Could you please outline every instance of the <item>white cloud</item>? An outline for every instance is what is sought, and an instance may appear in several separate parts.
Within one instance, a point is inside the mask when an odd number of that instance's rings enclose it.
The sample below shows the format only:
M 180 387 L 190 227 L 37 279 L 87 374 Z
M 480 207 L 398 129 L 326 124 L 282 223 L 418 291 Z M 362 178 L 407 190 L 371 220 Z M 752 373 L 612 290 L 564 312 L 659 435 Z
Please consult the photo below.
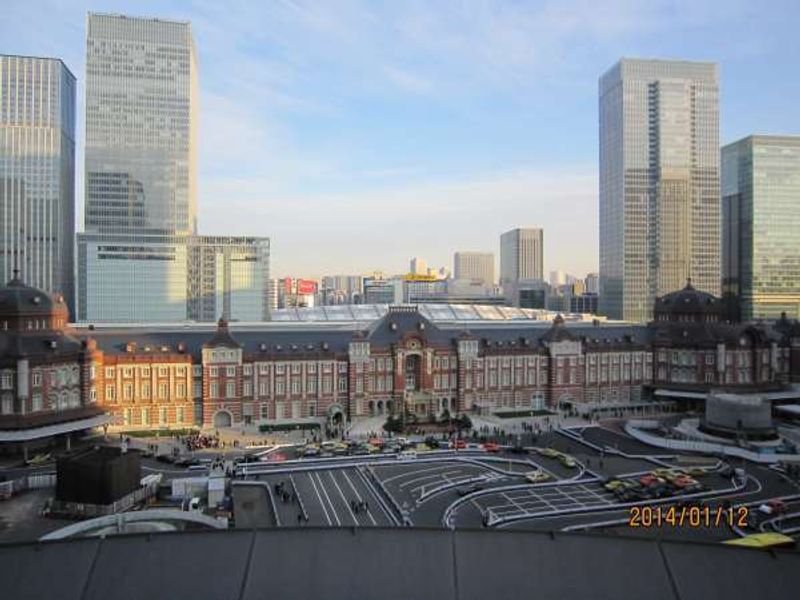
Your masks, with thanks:
M 218 180 L 211 183 L 205 193 L 226 199 L 225 204 L 204 207 L 203 221 L 215 224 L 212 233 L 272 236 L 275 272 L 280 275 L 292 274 L 319 275 L 337 272 L 359 272 L 380 268 L 401 271 L 411 255 L 425 256 L 430 264 L 450 265 L 453 251 L 469 249 L 492 250 L 499 256 L 499 234 L 513 227 L 539 226 L 545 229 L 545 265 L 581 274 L 596 269 L 597 225 L 597 180 L 594 166 L 579 166 L 546 171 L 532 170 L 486 174 L 468 179 L 374 189 L 352 194 L 311 194 L 273 195 L 268 192 L 270 182 L 258 180 Z

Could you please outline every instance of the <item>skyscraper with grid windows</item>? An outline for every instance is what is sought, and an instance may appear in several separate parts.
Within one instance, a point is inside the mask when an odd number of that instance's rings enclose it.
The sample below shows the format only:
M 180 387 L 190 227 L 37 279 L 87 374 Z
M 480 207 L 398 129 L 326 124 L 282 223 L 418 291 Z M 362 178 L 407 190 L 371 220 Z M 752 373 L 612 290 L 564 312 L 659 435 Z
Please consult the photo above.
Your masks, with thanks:
M 0 280 L 3 284 L 12 278 L 16 269 L 25 283 L 52 293 L 63 294 L 69 306 L 73 307 L 75 211 L 74 183 L 75 151 L 76 79 L 61 59 L 0 55 Z
M 637 321 L 650 320 L 654 298 L 683 287 L 689 277 L 696 288 L 719 296 L 721 277 L 720 244 L 720 179 L 718 71 L 716 64 L 704 62 L 622 59 L 599 79 L 599 101 L 600 175 L 599 179 L 600 247 L 600 313 L 613 318 Z

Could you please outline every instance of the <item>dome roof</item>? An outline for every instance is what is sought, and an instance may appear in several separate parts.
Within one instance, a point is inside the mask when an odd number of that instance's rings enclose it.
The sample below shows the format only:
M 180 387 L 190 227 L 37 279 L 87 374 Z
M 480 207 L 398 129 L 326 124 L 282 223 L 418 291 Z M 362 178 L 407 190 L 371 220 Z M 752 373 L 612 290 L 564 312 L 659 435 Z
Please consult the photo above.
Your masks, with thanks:
M 674 317 L 679 315 L 706 316 L 719 317 L 722 310 L 722 303 L 720 299 L 712 294 L 695 289 L 689 278 L 685 287 L 678 291 L 670 293 L 656 299 L 654 310 L 655 319 L 659 321 L 659 316 L 666 317 Z
M 59 312 L 69 313 L 64 298 L 60 294 L 53 296 L 39 289 L 24 284 L 16 272 L 14 278 L 7 283 L 4 287 L 0 287 L 0 317 L 29 316 L 49 316 Z

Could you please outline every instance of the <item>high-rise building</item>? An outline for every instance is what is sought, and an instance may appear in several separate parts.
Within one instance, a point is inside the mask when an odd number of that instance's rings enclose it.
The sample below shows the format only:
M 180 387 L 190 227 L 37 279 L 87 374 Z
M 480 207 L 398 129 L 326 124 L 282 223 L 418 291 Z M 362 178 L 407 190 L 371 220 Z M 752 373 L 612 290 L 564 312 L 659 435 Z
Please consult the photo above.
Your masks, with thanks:
M 522 279 L 543 279 L 543 230 L 539 228 L 517 228 L 501 234 L 500 284 L 505 286 Z
M 489 252 L 460 251 L 454 254 L 454 279 L 461 280 L 478 281 L 485 286 L 492 286 L 494 283 L 494 254 Z
M 415 257 L 410 260 L 409 270 L 411 274 L 418 275 L 427 275 L 427 264 L 425 260 L 419 257 Z
M 92 233 L 191 234 L 196 232 L 196 149 L 198 72 L 190 22 L 89 13 L 87 20 L 85 182 L 85 230 Z
M 587 293 L 595 294 L 599 294 L 599 273 L 588 273 L 584 280 L 585 288 Z
M 268 304 L 268 308 L 270 312 L 279 309 L 279 279 L 274 278 L 269 279 L 267 284 Z
M 188 267 L 187 318 L 196 321 L 214 321 L 222 316 L 231 321 L 258 321 L 267 320 L 269 313 L 269 264 L 270 246 L 268 238 L 259 238 L 224 236 L 191 236 L 188 255 Z
M 742 319 L 777 318 L 785 311 L 790 318 L 800 318 L 800 136 L 778 136 L 754 135 L 722 147 L 723 281 L 724 291 L 738 298 Z
M 224 315 L 229 320 L 254 321 L 268 317 L 269 239 L 196 235 L 197 60 L 189 22 L 89 13 L 87 20 L 85 186 L 85 232 L 78 236 L 78 319 L 82 321 L 124 322 L 197 320 L 213 321 Z
M 76 79 L 60 59 L 0 55 L 0 281 L 9 281 L 17 268 L 27 284 L 52 293 L 63 294 L 70 310 L 74 311 L 74 258 L 75 208 L 74 204 L 76 93 Z
M 550 278 L 549 282 L 551 286 L 556 287 L 564 285 L 569 283 L 569 275 L 562 270 L 551 270 L 550 273 Z
M 654 298 L 682 288 L 689 277 L 696 288 L 716 295 L 720 294 L 720 239 L 718 73 L 716 64 L 700 62 L 622 59 L 599 79 L 600 197 L 600 312 L 612 318 L 643 322 L 651 317 Z

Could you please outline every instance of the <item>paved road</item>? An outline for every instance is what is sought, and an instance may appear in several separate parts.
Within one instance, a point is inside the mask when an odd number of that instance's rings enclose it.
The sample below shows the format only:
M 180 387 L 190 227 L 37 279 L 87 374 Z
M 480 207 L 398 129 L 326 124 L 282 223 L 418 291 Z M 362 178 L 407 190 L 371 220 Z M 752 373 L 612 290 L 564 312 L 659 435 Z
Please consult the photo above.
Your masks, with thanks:
M 332 469 L 278 473 L 261 476 L 260 480 L 268 483 L 275 499 L 281 525 L 298 525 L 298 516 L 304 508 L 308 517 L 307 524 L 315 526 L 390 526 L 394 524 L 384 510 L 372 487 L 355 468 Z M 283 500 L 280 494 L 275 493 L 275 485 L 281 482 L 290 499 Z M 367 503 L 368 509 L 355 511 L 351 505 L 352 501 Z M 296 490 L 299 497 L 299 501 L 292 498 L 292 490 Z

